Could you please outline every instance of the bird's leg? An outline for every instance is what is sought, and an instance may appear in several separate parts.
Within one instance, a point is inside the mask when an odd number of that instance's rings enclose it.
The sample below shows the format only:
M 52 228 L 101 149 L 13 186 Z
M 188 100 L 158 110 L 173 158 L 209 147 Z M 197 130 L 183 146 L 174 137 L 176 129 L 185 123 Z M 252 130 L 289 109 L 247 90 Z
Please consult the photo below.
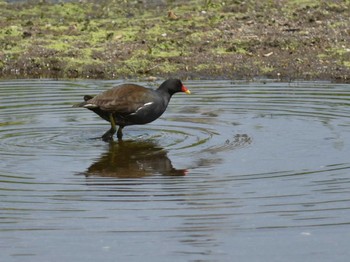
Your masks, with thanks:
M 111 124 L 111 128 L 102 136 L 103 141 L 108 142 L 113 141 L 113 136 L 116 132 L 116 126 L 114 118 L 112 114 L 109 114 L 109 119 Z
M 117 133 L 117 138 L 120 140 L 122 140 L 122 135 L 123 137 L 122 128 L 123 130 L 124 126 L 119 126 Z

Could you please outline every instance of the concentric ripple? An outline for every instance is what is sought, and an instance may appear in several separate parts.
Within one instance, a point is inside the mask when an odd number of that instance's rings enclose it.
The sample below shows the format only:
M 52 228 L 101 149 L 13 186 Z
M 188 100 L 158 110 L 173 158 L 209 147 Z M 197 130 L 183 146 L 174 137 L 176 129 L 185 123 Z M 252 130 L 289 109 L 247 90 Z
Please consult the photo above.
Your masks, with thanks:
M 230 165 L 233 154 L 239 156 L 244 148 L 266 149 L 267 153 L 261 156 L 268 158 L 268 151 L 272 143 L 280 146 L 272 153 L 277 158 L 284 154 L 286 158 L 299 158 L 301 151 L 308 147 L 308 155 L 317 155 L 328 146 L 337 150 L 345 145 L 343 134 L 350 124 L 349 117 L 349 92 L 346 85 L 331 85 L 325 82 L 313 83 L 308 82 L 292 84 L 268 83 L 241 83 L 233 84 L 226 81 L 217 81 L 213 87 L 211 82 L 186 82 L 192 91 L 192 95 L 177 94 L 173 98 L 165 114 L 155 122 L 142 126 L 125 127 L 125 140 L 136 141 L 151 141 L 181 159 L 186 159 L 190 168 L 205 159 L 209 162 L 220 159 Z M 100 82 L 67 82 L 43 80 L 4 82 L 0 89 L 1 109 L 0 153 L 9 159 L 13 156 L 73 156 L 77 158 L 91 157 L 98 150 L 102 150 L 106 145 L 97 139 L 109 128 L 109 124 L 88 110 L 72 108 L 72 104 L 80 101 L 83 94 L 96 94 L 119 83 L 110 81 Z M 342 158 L 336 163 L 322 159 L 318 165 L 337 164 L 347 160 Z M 142 83 L 151 87 L 158 84 Z M 248 161 L 246 156 L 241 162 Z M 264 141 L 270 143 L 263 145 Z M 274 161 L 272 156 L 270 161 Z
M 58 256 L 64 260 L 85 261 L 106 258 L 128 260 L 138 254 L 150 255 L 134 260 L 165 261 L 170 257 L 179 262 L 185 257 L 192 261 L 231 261 L 238 251 L 248 261 L 256 260 L 251 250 L 265 256 L 260 260 L 269 261 L 274 257 L 279 261 L 296 261 L 311 254 L 316 255 L 313 261 L 332 260 L 335 256 L 318 250 L 337 250 L 337 254 L 347 254 L 350 231 L 350 178 L 350 85 L 324 82 L 309 82 L 287 83 L 274 82 L 186 81 L 192 95 L 175 94 L 167 110 L 160 119 L 144 126 L 129 126 L 124 129 L 124 140 L 106 144 L 100 138 L 110 125 L 88 110 L 71 107 L 86 94 L 96 94 L 117 84 L 122 81 L 65 81 L 43 80 L 12 80 L 0 82 L 0 198 L 0 249 L 4 258 L 25 257 L 37 261 L 50 261 Z M 155 87 L 160 83 L 139 83 L 151 87 Z M 292 245 L 298 252 L 294 256 L 289 252 Z

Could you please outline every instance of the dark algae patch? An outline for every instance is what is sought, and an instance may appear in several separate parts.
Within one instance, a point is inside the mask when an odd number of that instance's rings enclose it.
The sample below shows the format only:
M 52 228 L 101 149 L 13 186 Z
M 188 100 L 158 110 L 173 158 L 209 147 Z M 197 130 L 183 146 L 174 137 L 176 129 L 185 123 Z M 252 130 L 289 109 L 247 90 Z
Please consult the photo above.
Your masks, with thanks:
M 41 1 L 31 1 L 16 3 L 9 3 L 0 0 L 0 77 L 5 78 L 13 77 L 24 78 L 44 77 L 57 78 L 100 78 L 98 79 L 161 77 L 247 79 L 258 77 L 280 78 L 284 80 L 303 79 L 324 79 L 348 82 L 350 77 L 350 0 L 320 1 L 316 0 L 244 1 L 237 0 L 229 1 L 200 0 L 196 1 L 125 1 L 119 0 L 59 2 Z

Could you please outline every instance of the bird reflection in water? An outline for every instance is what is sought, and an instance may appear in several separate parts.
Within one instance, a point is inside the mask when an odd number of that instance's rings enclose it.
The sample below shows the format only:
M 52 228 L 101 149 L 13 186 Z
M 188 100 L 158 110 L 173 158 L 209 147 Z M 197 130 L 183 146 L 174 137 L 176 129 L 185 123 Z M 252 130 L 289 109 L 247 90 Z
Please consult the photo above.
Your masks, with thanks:
M 138 178 L 158 174 L 170 176 L 182 176 L 186 175 L 187 170 L 183 169 L 175 169 L 167 155 L 167 152 L 162 148 L 151 142 L 121 141 L 110 143 L 108 152 L 102 154 L 100 158 L 89 167 L 83 174 L 87 177 L 95 176 L 104 177 L 127 178 Z

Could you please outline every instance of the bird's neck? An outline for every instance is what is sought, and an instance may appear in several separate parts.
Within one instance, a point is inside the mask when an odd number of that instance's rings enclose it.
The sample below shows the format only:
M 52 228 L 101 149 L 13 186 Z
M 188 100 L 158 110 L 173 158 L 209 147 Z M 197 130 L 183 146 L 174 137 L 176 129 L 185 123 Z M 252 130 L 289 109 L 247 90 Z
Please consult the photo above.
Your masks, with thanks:
M 173 95 L 169 93 L 168 90 L 166 90 L 158 88 L 157 91 L 161 96 L 169 102 L 169 101 L 172 96 Z

